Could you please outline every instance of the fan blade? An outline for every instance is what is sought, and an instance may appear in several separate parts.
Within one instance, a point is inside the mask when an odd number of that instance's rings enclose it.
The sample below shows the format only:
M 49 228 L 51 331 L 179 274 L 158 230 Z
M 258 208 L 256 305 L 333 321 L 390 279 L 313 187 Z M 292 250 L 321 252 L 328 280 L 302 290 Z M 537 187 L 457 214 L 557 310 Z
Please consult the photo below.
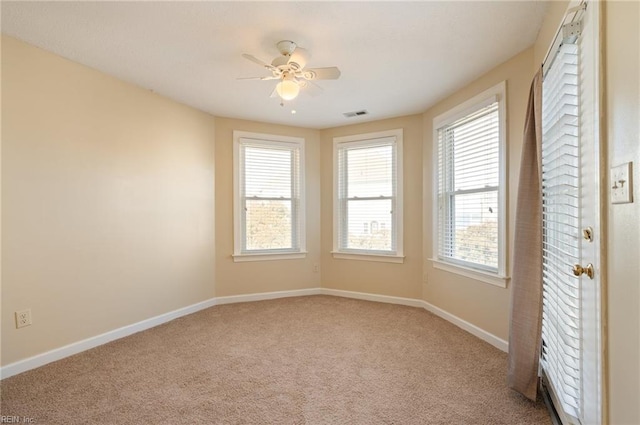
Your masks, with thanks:
M 291 55 L 288 61 L 289 64 L 293 62 L 299 65 L 299 69 L 304 68 L 310 57 L 308 50 L 298 47 L 294 51 Z
M 323 93 L 323 89 L 312 81 L 301 80 L 298 80 L 298 83 L 301 89 L 304 93 L 313 97 L 317 96 Z
M 315 68 L 305 69 L 303 72 L 303 77 L 308 80 L 333 79 L 338 79 L 341 74 L 340 70 L 336 67 L 327 67 L 325 68 Z
M 242 54 L 242 57 L 266 68 L 270 70 L 277 70 L 277 68 L 258 59 L 251 55 L 247 54 Z
M 263 77 L 242 77 L 236 79 L 238 80 L 270 80 L 279 79 L 279 77 L 273 76 L 267 76 Z
M 280 57 L 276 57 L 272 62 L 271 65 L 274 69 L 278 69 L 278 67 L 285 65 L 288 63 L 288 60 L 286 56 L 278 56 Z

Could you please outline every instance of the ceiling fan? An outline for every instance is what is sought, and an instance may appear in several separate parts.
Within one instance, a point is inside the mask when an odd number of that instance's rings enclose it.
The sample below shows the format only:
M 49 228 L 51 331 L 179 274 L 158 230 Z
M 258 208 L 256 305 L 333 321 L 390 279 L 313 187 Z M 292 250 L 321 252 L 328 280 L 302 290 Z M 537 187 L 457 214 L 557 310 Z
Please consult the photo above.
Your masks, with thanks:
M 263 67 L 272 73 L 271 75 L 260 77 L 238 78 L 241 80 L 280 80 L 271 95 L 271 97 L 280 96 L 282 106 L 284 100 L 291 100 L 297 97 L 301 89 L 313 96 L 321 93 L 323 89 L 313 82 L 316 80 L 337 79 L 341 76 L 340 70 L 336 67 L 314 68 L 305 68 L 310 55 L 306 49 L 297 46 L 295 42 L 287 40 L 283 40 L 275 44 L 282 55 L 277 57 L 269 64 L 249 54 L 242 54 L 243 57 Z

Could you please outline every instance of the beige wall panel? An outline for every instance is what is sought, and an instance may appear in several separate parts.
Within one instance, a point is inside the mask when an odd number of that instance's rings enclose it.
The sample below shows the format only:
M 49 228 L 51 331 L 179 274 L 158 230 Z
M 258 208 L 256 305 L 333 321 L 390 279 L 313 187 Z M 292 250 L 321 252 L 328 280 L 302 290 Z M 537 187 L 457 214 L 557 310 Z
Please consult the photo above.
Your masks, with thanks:
M 2 42 L 2 358 L 3 365 L 208 299 L 214 296 L 214 121 L 213 117 L 3 35 Z M 14 311 L 31 308 L 34 325 L 15 330 Z
M 319 248 L 320 244 L 320 151 L 319 131 L 314 130 L 226 118 L 216 117 L 216 297 L 320 287 L 320 271 L 314 272 L 314 265 L 320 266 Z M 232 257 L 233 251 L 233 130 L 268 134 L 301 137 L 305 139 L 306 222 L 307 226 L 306 240 L 308 255 L 303 259 L 291 259 L 274 261 L 234 262 Z M 275 103 L 271 106 L 275 108 L 281 107 Z
M 608 309 L 609 403 L 610 423 L 617 425 L 631 425 L 640 424 L 640 333 L 640 192 L 640 72 L 640 3 L 636 1 L 605 2 L 606 54 L 606 135 L 608 146 L 608 163 L 610 167 L 633 161 L 633 203 L 608 205 L 608 232 L 606 236 L 608 248 Z M 604 181 L 609 182 L 608 171 Z
M 507 269 L 509 274 L 511 269 L 511 248 L 512 244 L 523 130 L 529 90 L 533 74 L 532 67 L 533 49 L 528 49 L 492 70 L 467 86 L 428 110 L 424 115 L 424 132 L 425 136 L 424 153 L 424 236 L 425 272 L 427 276 L 427 282 L 424 286 L 424 299 L 435 306 L 463 319 L 500 338 L 507 339 L 509 323 L 510 287 L 501 288 L 456 274 L 434 268 L 432 262 L 427 259 L 432 257 L 432 206 L 433 128 L 432 123 L 434 118 L 502 81 L 507 81 L 507 108 L 508 202 Z
M 321 131 L 322 181 L 322 286 L 328 288 L 419 299 L 421 297 L 422 253 L 422 156 L 423 131 L 421 114 L 341 127 Z M 403 128 L 404 196 L 404 264 L 399 264 L 354 260 L 334 259 L 331 253 L 333 246 L 333 137 L 361 134 Z

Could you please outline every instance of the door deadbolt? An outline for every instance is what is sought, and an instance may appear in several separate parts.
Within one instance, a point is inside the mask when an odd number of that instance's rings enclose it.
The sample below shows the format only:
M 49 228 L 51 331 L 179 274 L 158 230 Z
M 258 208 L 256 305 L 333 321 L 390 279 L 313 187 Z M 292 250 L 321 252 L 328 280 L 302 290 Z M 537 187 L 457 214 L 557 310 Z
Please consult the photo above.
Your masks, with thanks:
M 591 279 L 593 279 L 595 274 L 593 265 L 590 263 L 585 267 L 580 266 L 582 265 L 576 264 L 572 267 L 572 271 L 575 276 L 579 276 L 583 274 L 585 274 Z

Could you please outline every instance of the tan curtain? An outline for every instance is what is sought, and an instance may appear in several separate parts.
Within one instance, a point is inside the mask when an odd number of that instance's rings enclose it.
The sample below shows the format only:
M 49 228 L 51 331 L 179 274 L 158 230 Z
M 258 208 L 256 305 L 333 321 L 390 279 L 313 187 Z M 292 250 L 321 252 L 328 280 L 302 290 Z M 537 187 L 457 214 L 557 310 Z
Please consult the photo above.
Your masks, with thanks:
M 531 86 L 525 126 L 517 202 L 513 265 L 510 320 L 508 385 L 532 400 L 536 400 L 538 384 L 538 371 L 541 343 L 542 309 L 542 208 L 541 151 L 542 129 L 541 123 L 542 95 L 542 69 L 535 76 Z

